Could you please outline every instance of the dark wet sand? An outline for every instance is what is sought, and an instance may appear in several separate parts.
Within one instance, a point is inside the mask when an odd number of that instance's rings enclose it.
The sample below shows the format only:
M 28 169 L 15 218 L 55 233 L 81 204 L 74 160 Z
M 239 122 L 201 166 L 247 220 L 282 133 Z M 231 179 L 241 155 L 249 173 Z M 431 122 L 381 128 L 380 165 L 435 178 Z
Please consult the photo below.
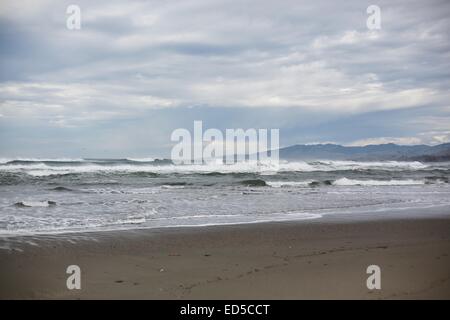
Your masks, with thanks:
M 113 298 L 162 299 L 335 299 L 391 299 L 395 298 L 418 299 L 450 299 L 450 217 L 408 218 L 398 214 L 395 219 L 385 215 L 371 221 L 365 217 L 347 219 L 343 216 L 306 221 L 191 228 L 175 228 L 15 238 L 0 240 L 0 246 L 10 248 L 0 250 L 0 299 L 26 298 L 73 299 Z M 66 287 L 66 267 L 72 264 L 80 265 L 82 274 L 82 289 L 70 291 Z M 381 290 L 368 290 L 366 286 L 366 267 L 373 264 L 381 266 Z

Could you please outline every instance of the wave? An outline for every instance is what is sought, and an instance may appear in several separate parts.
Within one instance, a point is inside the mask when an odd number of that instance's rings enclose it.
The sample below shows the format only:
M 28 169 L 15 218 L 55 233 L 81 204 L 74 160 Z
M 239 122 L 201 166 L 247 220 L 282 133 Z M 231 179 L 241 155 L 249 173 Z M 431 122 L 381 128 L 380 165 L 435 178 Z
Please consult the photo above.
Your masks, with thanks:
M 84 188 L 79 190 L 79 192 L 85 193 L 102 194 L 133 194 L 137 195 L 148 194 L 154 194 L 158 193 L 158 189 L 154 187 L 144 187 L 140 188 L 133 188 L 129 189 L 121 188 L 113 189 L 115 188 Z
M 161 188 L 166 189 L 181 189 L 185 188 L 185 185 L 178 185 L 164 184 L 166 185 L 162 185 Z
M 51 189 L 50 189 L 51 191 L 66 192 L 71 192 L 75 190 L 65 187 L 59 186 Z
M 246 186 L 255 187 L 260 187 L 269 185 L 264 180 L 260 179 L 252 179 L 250 180 L 245 180 L 238 182 L 241 184 Z
M 363 186 L 392 186 L 413 185 L 421 185 L 425 184 L 425 180 L 414 180 L 410 179 L 406 180 L 361 180 L 349 179 L 344 177 L 337 180 L 332 183 L 333 185 L 340 186 L 358 186 L 356 185 Z
M 305 162 L 292 162 L 282 163 L 280 166 L 281 171 L 301 171 L 305 172 L 322 171 L 336 171 L 359 170 L 414 170 L 425 169 L 429 167 L 429 165 L 416 161 L 410 162 L 388 161 L 374 161 L 370 162 L 348 161 L 337 161 L 319 160 L 321 161 Z
M 16 162 L 32 163 L 41 162 L 62 162 L 60 163 L 69 162 L 81 162 L 85 159 L 79 158 L 32 158 L 22 157 L 18 157 L 16 158 L 0 158 L 0 164 L 4 164 Z
M 276 188 L 289 187 L 314 187 L 332 185 L 333 181 L 331 180 L 318 181 L 314 180 L 308 180 L 304 181 L 268 181 L 267 184 L 272 187 Z
M 147 215 L 133 216 L 123 217 L 116 220 L 102 219 L 73 221 L 66 219 L 53 219 L 50 224 L 42 225 L 27 223 L 17 228 L 6 230 L 0 230 L 0 236 L 39 235 L 37 234 L 47 235 L 71 233 L 83 233 L 91 231 L 111 231 L 118 230 L 164 228 L 195 227 L 229 225 L 235 225 L 282 221 L 319 219 L 323 216 L 317 213 L 297 212 L 276 212 L 269 214 L 252 215 L 238 214 L 207 215 L 199 214 L 195 214 L 184 216 L 179 216 L 156 218 L 150 218 L 155 213 L 152 212 Z
M 286 187 L 306 186 L 310 185 L 310 184 L 316 182 L 312 180 L 307 180 L 309 181 L 269 181 L 265 182 L 271 187 L 277 188 Z
M 55 206 L 56 204 L 56 202 L 52 201 L 22 201 L 14 204 L 14 206 L 21 208 L 34 207 L 46 207 Z
M 109 159 L 99 159 L 95 158 L 77 159 L 62 158 L 56 159 L 49 159 L 29 158 L 31 159 L 23 158 L 18 159 L 1 159 L 0 164 L 13 165 L 27 165 L 44 164 L 50 166 L 63 166 L 67 165 L 71 166 L 94 165 L 101 165 L 106 166 L 111 165 L 132 164 L 136 165 L 145 164 L 172 164 L 172 161 L 168 159 L 140 158 Z
M 273 175 L 284 172 L 309 172 L 372 171 L 376 170 L 391 171 L 411 171 L 435 169 L 432 165 L 415 162 L 399 162 L 395 161 L 377 162 L 333 161 L 320 161 L 308 162 L 300 161 L 294 162 L 280 161 L 280 163 L 270 162 L 244 162 L 227 165 L 214 163 L 210 164 L 190 165 L 175 165 L 169 160 L 153 159 L 84 159 L 80 161 L 76 159 L 40 160 L 12 160 L 0 165 L 0 172 L 24 172 L 35 177 L 57 175 L 63 175 L 73 173 L 98 173 L 96 172 L 135 174 L 168 174 L 172 173 L 189 174 L 210 174 L 214 175 L 236 173 L 257 173 L 263 175 Z M 449 171 L 449 166 L 444 169 Z
M 382 186 L 419 185 L 439 183 L 445 183 L 445 180 L 415 180 L 411 179 L 403 180 L 367 180 L 349 179 L 344 177 L 336 180 L 335 181 L 331 180 L 317 181 L 313 180 L 301 181 L 267 181 L 266 183 L 271 187 L 277 188 L 290 187 L 308 187 L 331 186 L 331 185 L 338 186 Z
M 158 159 L 149 157 L 147 158 L 126 158 L 127 161 L 140 162 L 153 162 Z
M 167 182 L 162 185 L 171 186 L 184 186 L 189 185 L 191 184 L 183 181 L 179 181 L 181 182 Z

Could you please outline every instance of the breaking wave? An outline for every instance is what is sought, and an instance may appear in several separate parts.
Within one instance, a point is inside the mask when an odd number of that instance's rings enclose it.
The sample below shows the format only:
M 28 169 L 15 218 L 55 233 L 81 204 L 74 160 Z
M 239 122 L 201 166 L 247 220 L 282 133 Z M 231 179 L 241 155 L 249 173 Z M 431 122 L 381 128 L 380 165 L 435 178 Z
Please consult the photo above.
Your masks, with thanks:
M 64 175 L 74 173 L 94 173 L 98 172 L 131 174 L 164 174 L 177 173 L 184 174 L 201 173 L 205 174 L 218 173 L 257 173 L 265 175 L 270 175 L 282 172 L 309 172 L 356 171 L 382 170 L 389 171 L 418 170 L 425 170 L 431 168 L 429 164 L 418 162 L 399 162 L 395 161 L 377 162 L 335 161 L 321 161 L 307 162 L 301 161 L 291 162 L 283 161 L 279 163 L 269 162 L 244 162 L 227 165 L 218 163 L 194 165 L 174 165 L 170 160 L 149 158 L 143 159 L 130 159 L 125 159 L 17 159 L 0 163 L 0 172 L 24 172 L 32 176 L 41 177 L 56 175 Z
M 410 179 L 406 180 L 361 180 L 349 179 L 344 177 L 333 182 L 333 185 L 340 186 L 353 186 L 357 185 L 362 186 L 390 186 L 413 185 L 421 185 L 425 184 L 425 181 L 421 180 L 414 180 Z
M 14 204 L 14 206 L 21 208 L 34 207 L 46 207 L 55 206 L 56 204 L 56 202 L 52 201 L 22 201 Z
M 450 163 L 432 163 L 387 161 L 369 162 L 345 161 L 303 161 L 272 163 L 243 162 L 230 165 L 217 163 L 198 165 L 175 165 L 170 160 L 146 158 L 100 159 L 0 159 L 0 234 L 68 232 L 111 229 L 152 228 L 179 226 L 193 226 L 307 219 L 335 213 L 386 210 L 402 208 L 450 205 Z

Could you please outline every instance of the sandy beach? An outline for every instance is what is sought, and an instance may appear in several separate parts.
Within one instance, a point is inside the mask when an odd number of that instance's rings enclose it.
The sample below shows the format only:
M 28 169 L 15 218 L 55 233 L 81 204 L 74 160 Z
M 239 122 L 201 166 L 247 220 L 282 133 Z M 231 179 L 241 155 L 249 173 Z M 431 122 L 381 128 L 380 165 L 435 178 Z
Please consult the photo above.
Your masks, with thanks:
M 318 220 L 188 228 L 173 228 L 8 238 L 1 240 L 0 261 L 0 299 L 6 299 L 210 299 L 446 299 L 450 299 L 450 218 L 442 214 L 410 218 L 405 214 L 390 215 L 386 213 L 374 218 L 361 217 L 329 216 Z M 66 285 L 66 267 L 73 264 L 80 266 L 82 290 L 67 290 Z M 374 264 L 381 267 L 381 290 L 369 290 L 366 286 L 366 267 Z

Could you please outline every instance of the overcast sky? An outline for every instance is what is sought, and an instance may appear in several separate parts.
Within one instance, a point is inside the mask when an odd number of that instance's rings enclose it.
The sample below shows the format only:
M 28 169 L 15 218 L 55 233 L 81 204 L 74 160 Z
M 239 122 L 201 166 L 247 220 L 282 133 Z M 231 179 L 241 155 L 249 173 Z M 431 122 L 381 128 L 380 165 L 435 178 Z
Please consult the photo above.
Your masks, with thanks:
M 172 130 L 181 127 L 192 130 L 194 120 L 203 120 L 205 128 L 280 128 L 281 145 L 330 142 L 351 145 L 393 142 L 401 144 L 435 144 L 450 141 L 450 1 L 360 1 L 214 0 L 102 1 L 0 0 L 0 157 L 84 157 L 169 156 L 172 144 L 170 137 Z M 81 30 L 70 30 L 66 27 L 67 7 L 72 3 L 81 8 Z M 381 30 L 368 30 L 366 8 L 373 3 L 381 8 Z

